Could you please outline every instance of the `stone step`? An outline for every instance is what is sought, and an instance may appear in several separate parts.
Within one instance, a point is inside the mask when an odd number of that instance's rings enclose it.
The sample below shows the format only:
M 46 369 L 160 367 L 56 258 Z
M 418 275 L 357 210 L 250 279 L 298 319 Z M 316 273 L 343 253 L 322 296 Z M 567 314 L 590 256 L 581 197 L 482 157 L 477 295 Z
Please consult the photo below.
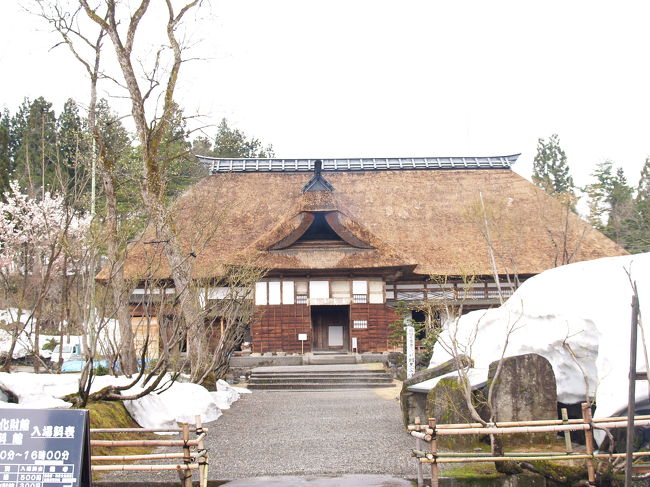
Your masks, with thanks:
M 378 382 L 347 382 L 325 383 L 317 383 L 309 382 L 305 383 L 285 382 L 266 384 L 262 384 L 248 383 L 248 389 L 277 390 L 325 390 L 348 389 L 381 388 L 390 387 L 394 387 L 393 383 Z
M 388 373 L 382 370 L 371 370 L 369 371 L 356 372 L 350 371 L 351 372 L 343 371 L 334 371 L 330 372 L 326 371 L 302 372 L 261 372 L 253 371 L 251 377 L 288 377 L 286 378 L 294 377 L 344 377 L 342 378 L 351 377 L 389 377 Z
M 354 355 L 332 355 L 326 354 L 324 355 L 314 355 L 309 358 L 309 364 L 320 365 L 348 364 L 357 364 L 357 357 Z
M 249 382 L 249 384 L 259 384 L 286 383 L 294 383 L 298 384 L 309 383 L 379 383 L 387 383 L 392 384 L 392 379 L 389 377 L 351 377 L 347 378 L 337 377 L 298 377 L 294 378 L 278 377 L 252 377 Z
M 379 387 L 393 387 L 393 382 L 391 376 L 385 372 L 383 368 L 369 367 L 357 364 L 349 365 L 336 364 L 332 365 L 318 365 L 275 367 L 261 367 L 253 369 L 248 385 L 253 389 L 282 390 L 328 390 Z

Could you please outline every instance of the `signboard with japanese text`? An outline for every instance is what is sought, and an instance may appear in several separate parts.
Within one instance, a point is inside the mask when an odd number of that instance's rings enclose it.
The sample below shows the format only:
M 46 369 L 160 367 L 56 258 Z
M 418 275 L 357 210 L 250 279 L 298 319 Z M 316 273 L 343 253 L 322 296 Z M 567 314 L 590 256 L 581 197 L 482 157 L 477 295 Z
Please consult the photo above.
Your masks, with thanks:
M 45 409 L 0 409 L 0 487 L 90 487 L 90 454 L 89 419 L 87 410 Z
M 409 325 L 405 327 L 406 337 L 406 356 L 407 374 L 407 378 L 411 378 L 415 372 L 415 330 L 413 326 Z

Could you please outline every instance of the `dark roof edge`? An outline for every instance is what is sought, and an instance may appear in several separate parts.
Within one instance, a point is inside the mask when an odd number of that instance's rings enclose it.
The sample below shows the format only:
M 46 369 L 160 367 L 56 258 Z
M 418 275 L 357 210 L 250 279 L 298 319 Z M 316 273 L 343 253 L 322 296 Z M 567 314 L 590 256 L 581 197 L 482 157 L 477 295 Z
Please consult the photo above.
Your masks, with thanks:
M 397 170 L 484 169 L 510 169 L 521 154 L 513 154 L 502 156 L 472 157 L 461 157 L 457 156 L 447 157 L 373 158 L 347 158 L 319 159 L 323 162 L 322 170 L 330 172 L 356 171 Z M 209 169 L 211 173 L 230 172 L 312 172 L 314 168 L 314 163 L 317 159 L 241 158 L 217 158 L 205 156 L 197 156 L 200 162 Z

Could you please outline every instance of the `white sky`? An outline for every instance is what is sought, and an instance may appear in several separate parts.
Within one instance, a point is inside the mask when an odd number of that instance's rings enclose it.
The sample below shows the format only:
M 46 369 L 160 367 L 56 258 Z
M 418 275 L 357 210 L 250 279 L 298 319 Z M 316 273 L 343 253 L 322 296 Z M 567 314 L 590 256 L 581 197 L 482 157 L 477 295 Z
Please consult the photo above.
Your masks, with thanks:
M 188 114 L 203 113 L 202 124 L 217 124 L 223 116 L 246 133 L 274 146 L 277 157 L 352 157 L 484 155 L 522 154 L 514 169 L 529 178 L 537 139 L 558 132 L 577 184 L 585 185 L 596 163 L 609 159 L 625 168 L 629 181 L 636 186 L 643 161 L 650 155 L 650 28 L 650 2 L 550 1 L 486 1 L 280 0 L 213 0 L 189 18 L 188 35 L 196 61 L 184 65 L 176 98 Z M 17 0 L 0 1 L 0 67 L 0 105 L 13 112 L 24 97 L 45 96 L 59 112 L 68 96 L 85 102 L 88 89 L 84 74 L 65 48 L 49 49 L 57 40 L 43 21 L 20 10 Z M 120 109 L 120 100 L 112 98 L 111 103 Z M 211 136 L 215 127 L 205 129 Z M 119 111 L 129 113 L 124 104 Z

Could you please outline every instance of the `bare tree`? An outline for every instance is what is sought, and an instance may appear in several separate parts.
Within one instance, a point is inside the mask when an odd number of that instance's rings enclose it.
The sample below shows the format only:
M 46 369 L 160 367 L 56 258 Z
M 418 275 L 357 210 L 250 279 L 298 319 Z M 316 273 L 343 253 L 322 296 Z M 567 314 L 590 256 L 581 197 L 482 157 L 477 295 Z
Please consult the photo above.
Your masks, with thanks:
M 99 9 L 91 6 L 87 0 L 79 0 L 86 15 L 106 33 L 110 39 L 121 70 L 121 76 L 131 101 L 131 115 L 134 122 L 142 159 L 142 172 L 141 195 L 155 231 L 156 241 L 162 246 L 165 257 L 169 263 L 171 275 L 175 285 L 177 302 L 185 320 L 188 332 L 188 344 L 192 365 L 201 358 L 203 344 L 196 339 L 204 325 L 203 317 L 197 293 L 192 290 L 192 260 L 196 254 L 192 249 L 184 249 L 174 229 L 173 217 L 165 200 L 165 173 L 159 157 L 161 142 L 168 129 L 175 110 L 174 95 L 179 73 L 183 62 L 181 46 L 177 38 L 177 28 L 188 11 L 200 4 L 200 0 L 195 0 L 186 4 L 176 12 L 171 0 L 166 0 L 167 14 L 165 29 L 171 55 L 171 64 L 166 75 L 162 77 L 160 60 L 164 50 L 162 46 L 156 54 L 154 65 L 143 78 L 137 75 L 134 45 L 140 23 L 150 7 L 150 0 L 142 0 L 132 13 L 127 11 L 125 21 L 119 16 L 124 10 L 118 11 L 124 4 L 111 0 L 106 0 L 106 14 L 100 14 Z M 148 117 L 146 106 L 148 99 L 157 92 L 163 98 L 158 108 L 160 112 Z M 127 31 L 120 29 L 123 21 Z
M 95 33 L 86 33 L 79 27 L 79 17 L 81 6 L 76 10 L 69 13 L 61 4 L 47 0 L 36 0 L 40 10 L 38 14 L 50 24 L 62 38 L 61 44 L 66 45 L 87 74 L 89 81 L 88 125 L 92 140 L 92 154 L 91 211 L 94 215 L 95 199 L 95 166 L 98 165 L 102 180 L 103 191 L 106 202 L 106 211 L 103 223 L 107 253 L 107 266 L 110 276 L 107 281 L 112 293 L 122 339 L 120 346 L 121 366 L 124 373 L 132 375 L 137 369 L 128 303 L 124 297 L 128 296 L 129 290 L 124 279 L 123 264 L 125 257 L 126 245 L 120 235 L 119 215 L 116 192 L 116 167 L 121 154 L 112 148 L 106 137 L 106 130 L 100 122 L 111 123 L 98 116 L 98 108 L 97 92 L 99 80 L 105 77 L 100 68 L 103 42 L 107 31 L 100 25 L 95 29 Z M 94 297 L 92 291 L 89 297 L 91 307 Z M 94 276 L 94 265 L 90 266 Z M 94 287 L 90 281 L 90 289 Z

